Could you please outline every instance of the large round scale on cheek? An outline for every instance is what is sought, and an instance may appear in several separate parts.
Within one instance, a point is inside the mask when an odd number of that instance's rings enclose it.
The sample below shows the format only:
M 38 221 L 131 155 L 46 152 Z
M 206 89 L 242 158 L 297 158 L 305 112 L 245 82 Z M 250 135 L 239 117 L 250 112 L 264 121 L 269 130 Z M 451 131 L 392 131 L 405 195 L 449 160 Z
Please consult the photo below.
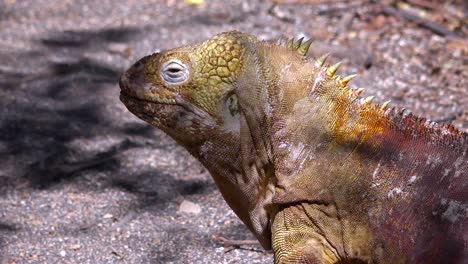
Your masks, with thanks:
M 216 84 L 222 81 L 227 82 L 229 77 L 234 77 L 236 74 L 241 61 L 242 47 L 241 43 L 242 39 L 234 33 L 224 33 L 216 36 L 200 45 L 195 57 L 197 65 L 200 65 L 195 69 L 194 76 L 195 78 L 208 83 Z

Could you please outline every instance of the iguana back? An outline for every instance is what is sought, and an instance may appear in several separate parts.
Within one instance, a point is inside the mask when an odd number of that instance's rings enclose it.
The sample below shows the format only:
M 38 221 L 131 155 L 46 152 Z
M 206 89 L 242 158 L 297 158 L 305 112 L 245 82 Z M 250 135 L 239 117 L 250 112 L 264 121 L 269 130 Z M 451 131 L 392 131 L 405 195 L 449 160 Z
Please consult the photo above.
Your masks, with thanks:
M 259 42 L 246 55 L 250 68 L 236 84 L 236 92 L 245 124 L 241 137 L 252 137 L 254 152 L 263 163 L 261 167 L 271 172 L 275 187 L 272 203 L 278 212 L 273 217 L 273 246 L 278 262 L 306 261 L 333 263 L 346 258 L 381 263 L 437 263 L 460 263 L 467 261 L 468 227 L 467 223 L 468 203 L 468 176 L 468 136 L 449 125 L 439 125 L 405 111 L 370 104 L 372 99 L 359 99 L 356 92 L 346 87 L 348 79 L 335 76 L 336 67 L 325 67 L 299 54 L 290 42 L 271 43 Z

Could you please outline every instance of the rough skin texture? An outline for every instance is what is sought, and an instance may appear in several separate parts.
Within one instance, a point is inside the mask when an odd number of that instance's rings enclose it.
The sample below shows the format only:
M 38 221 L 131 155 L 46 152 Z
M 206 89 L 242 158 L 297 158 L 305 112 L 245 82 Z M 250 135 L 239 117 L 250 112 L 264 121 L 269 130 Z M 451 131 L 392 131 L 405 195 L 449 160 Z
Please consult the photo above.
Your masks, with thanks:
M 122 101 L 132 113 L 164 131 L 183 146 L 209 170 L 227 203 L 256 236 L 264 248 L 273 248 L 276 263 L 428 263 L 462 263 L 468 259 L 468 176 L 468 136 L 449 125 L 440 125 L 415 116 L 408 112 L 371 104 L 372 98 L 359 98 L 360 91 L 345 87 L 352 77 L 343 78 L 334 74 L 339 66 L 326 66 L 325 58 L 314 60 L 305 56 L 310 42 L 280 40 L 273 42 L 257 41 L 254 36 L 237 32 L 221 33 L 204 43 L 150 55 L 140 60 L 123 75 L 120 81 Z

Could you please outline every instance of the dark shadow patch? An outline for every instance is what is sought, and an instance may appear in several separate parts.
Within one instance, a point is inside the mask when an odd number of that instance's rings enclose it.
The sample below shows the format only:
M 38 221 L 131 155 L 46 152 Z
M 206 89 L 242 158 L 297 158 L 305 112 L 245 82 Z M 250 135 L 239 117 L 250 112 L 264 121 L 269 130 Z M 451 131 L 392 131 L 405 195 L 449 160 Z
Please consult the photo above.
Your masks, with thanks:
M 24 177 L 28 180 L 33 188 L 48 188 L 61 181 L 73 178 L 81 172 L 89 170 L 112 170 L 119 165 L 118 160 L 112 155 L 107 156 L 111 152 L 109 151 L 104 152 L 102 156 L 106 156 L 108 157 L 102 157 L 99 155 L 87 158 L 79 157 L 79 153 L 78 153 L 66 148 L 57 148 L 54 153 L 31 165 L 29 171 Z
M 2 250 L 4 247 L 6 243 L 5 240 L 5 236 L 12 233 L 16 232 L 20 230 L 20 228 L 14 224 L 7 223 L 3 222 L 0 222 L 0 260 L 2 260 L 3 254 Z
M 182 195 L 191 195 L 205 193 L 207 186 L 208 183 L 205 181 L 200 181 L 194 180 L 196 181 L 180 181 L 177 185 L 178 192 Z
M 132 39 L 136 37 L 141 31 L 137 28 L 126 27 L 128 28 L 109 28 L 104 30 L 92 31 L 82 31 L 70 30 L 61 32 L 40 40 L 43 45 L 53 48 L 61 47 L 78 48 L 85 48 L 94 47 L 99 45 L 103 43 L 114 42 L 127 42 Z
M 32 187 L 41 189 L 49 187 L 61 181 L 73 178 L 75 176 L 84 171 L 94 170 L 99 171 L 116 171 L 120 166 L 120 160 L 116 157 L 119 152 L 137 146 L 129 140 L 125 140 L 118 145 L 111 148 L 110 150 L 104 151 L 94 155 L 86 157 L 86 155 L 66 148 L 58 148 L 56 152 L 47 157 L 43 160 L 38 161 L 30 166 L 30 172 L 25 175 Z
M 127 176 L 121 176 L 109 179 L 109 186 L 113 188 L 117 188 L 136 195 L 137 197 L 137 206 L 139 209 L 150 210 L 157 208 L 162 205 L 184 195 L 193 195 L 206 193 L 209 191 L 214 191 L 215 188 L 212 182 L 208 181 L 194 180 L 181 180 L 175 179 L 170 175 L 161 173 L 155 172 L 144 172 L 137 175 Z
M 154 132 L 155 128 L 150 125 L 146 123 L 132 123 L 131 126 L 128 126 L 124 127 L 122 131 L 126 134 L 132 135 L 147 136 L 152 136 L 152 135 Z
M 120 72 L 113 69 L 109 67 L 88 59 L 81 59 L 77 61 L 72 63 L 54 63 L 50 66 L 53 75 L 57 77 L 61 77 L 69 75 L 77 75 L 84 74 L 94 78 L 98 77 L 107 80 L 112 79 L 113 82 L 117 81 L 117 79 L 120 74 Z
M 13 224 L 3 223 L 5 222 L 0 222 L 0 232 L 14 232 L 19 230 L 20 228 Z
M 98 51 L 111 42 L 123 42 L 135 37 L 139 30 L 132 28 L 114 28 L 98 31 L 71 31 L 55 33 L 39 42 L 54 48 L 48 49 L 40 46 L 35 50 L 22 53 L 0 51 L 0 58 L 7 66 L 0 71 L 0 85 L 5 93 L 0 99 L 0 104 L 5 107 L 0 119 L 0 159 L 15 161 L 12 175 L 1 173 L 2 190 L 7 186 L 14 189 L 20 181 L 22 187 L 25 180 L 32 188 L 46 188 L 64 180 L 72 179 L 84 170 L 113 171 L 119 168 L 118 160 L 106 146 L 99 152 L 107 157 L 101 157 L 98 150 L 91 153 L 76 149 L 71 142 L 105 135 L 113 135 L 127 138 L 127 134 L 118 123 L 103 114 L 109 103 L 108 96 L 117 85 L 121 70 L 86 56 L 89 51 Z M 68 46 L 74 46 L 73 52 L 67 52 Z

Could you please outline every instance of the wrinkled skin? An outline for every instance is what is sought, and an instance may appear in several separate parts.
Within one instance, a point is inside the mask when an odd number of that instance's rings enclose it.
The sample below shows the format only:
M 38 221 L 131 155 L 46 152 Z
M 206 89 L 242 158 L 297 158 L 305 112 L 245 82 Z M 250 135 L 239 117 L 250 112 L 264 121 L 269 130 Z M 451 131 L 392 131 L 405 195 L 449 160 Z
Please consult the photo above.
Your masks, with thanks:
M 120 80 L 122 101 L 132 113 L 165 132 L 183 146 L 209 170 L 227 203 L 256 236 L 264 248 L 273 248 L 276 263 L 429 263 L 463 263 L 467 258 L 468 163 L 467 158 L 468 136 L 450 126 L 437 125 L 409 114 L 371 104 L 369 100 L 361 100 L 346 85 L 349 79 L 335 76 L 335 68 L 322 66 L 323 61 L 313 61 L 304 56 L 309 46 L 299 42 L 260 42 L 250 35 L 233 32 L 218 35 L 203 43 L 154 54 L 143 58 L 129 69 Z

